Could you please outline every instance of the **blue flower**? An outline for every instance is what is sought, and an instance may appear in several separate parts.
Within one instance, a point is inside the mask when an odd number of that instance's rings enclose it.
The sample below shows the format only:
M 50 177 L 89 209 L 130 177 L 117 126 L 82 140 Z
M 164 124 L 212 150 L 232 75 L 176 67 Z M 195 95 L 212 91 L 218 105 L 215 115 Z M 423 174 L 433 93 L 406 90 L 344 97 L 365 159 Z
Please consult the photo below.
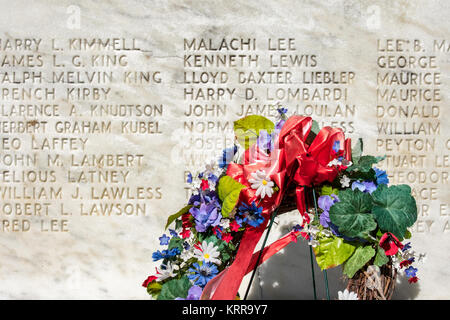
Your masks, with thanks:
M 188 291 L 187 297 L 186 298 L 182 298 L 180 297 L 174 299 L 176 300 L 199 300 L 201 296 L 203 289 L 200 287 L 196 285 L 193 285 Z
M 401 250 L 402 250 L 403 253 L 405 251 L 411 249 L 411 245 L 410 242 L 407 242 Z
M 283 107 L 279 107 L 281 108 L 277 108 L 277 110 L 280 116 L 281 116 L 285 115 L 288 111 L 288 109 Z
M 186 240 L 183 244 L 183 248 L 186 250 L 189 250 L 190 248 L 190 246 L 188 242 Z
M 338 140 L 334 142 L 332 148 L 332 150 L 336 153 L 338 153 L 340 149 L 340 141 Z
M 411 266 L 406 269 L 405 270 L 405 274 L 409 277 L 414 277 L 416 276 L 416 272 L 419 270 Z
M 364 192 L 366 187 L 363 182 L 355 181 L 354 181 L 351 186 L 352 190 L 358 189 L 362 192 Z
M 193 177 L 191 173 L 189 171 L 187 178 L 187 183 L 192 183 L 193 179 Z
M 303 227 L 298 224 L 293 227 L 293 231 L 296 232 L 303 230 Z
M 177 237 L 178 235 L 178 233 L 173 229 L 169 229 L 169 232 L 172 237 Z
M 195 219 L 195 227 L 198 232 L 205 232 L 209 226 L 217 226 L 220 222 L 222 216 L 215 203 L 205 203 L 201 203 L 199 208 L 193 206 L 189 211 Z
M 262 212 L 263 208 L 261 207 L 257 207 L 254 201 L 250 206 L 244 203 L 237 209 L 239 210 L 237 213 L 235 217 L 236 222 L 242 227 L 244 223 L 246 223 L 254 227 L 258 227 L 264 221 L 264 217 L 262 216 Z
M 363 183 L 365 187 L 365 188 L 364 192 L 368 193 L 367 192 L 371 194 L 371 193 L 377 189 L 377 187 L 374 182 L 370 181 L 364 181 Z
M 152 254 L 153 261 L 157 261 L 161 259 L 171 258 L 179 254 L 180 254 L 180 250 L 178 248 L 174 248 L 169 250 L 164 250 L 160 251 L 158 250 Z
M 223 149 L 223 153 L 221 159 L 220 157 L 218 163 L 220 168 L 226 168 L 229 163 L 230 162 L 231 162 L 238 149 L 239 148 L 235 145 L 232 147 Z
M 164 234 L 159 238 L 160 242 L 160 245 L 168 245 L 169 243 L 170 237 L 169 237 Z
M 379 169 L 375 167 L 373 168 L 376 174 L 376 178 L 377 184 L 387 184 L 389 183 L 389 179 L 387 175 L 386 171 Z
M 208 180 L 213 183 L 216 184 L 218 180 L 218 177 L 215 175 L 211 173 L 210 173 L 208 177 Z
M 268 152 L 272 151 L 273 147 L 272 142 L 272 135 L 270 134 L 265 130 L 260 130 L 259 135 L 257 140 L 257 144 L 259 148 L 265 151 L 269 151 Z
M 187 275 L 190 280 L 194 281 L 194 285 L 199 285 L 197 286 L 204 287 L 216 274 L 217 276 L 218 272 L 217 266 L 210 262 L 204 262 L 200 265 L 199 263 L 194 263 L 190 269 L 189 270 L 190 274 Z
M 318 206 L 324 211 L 329 211 L 332 205 L 337 202 L 339 201 L 339 199 L 336 195 L 332 194 L 331 196 L 327 195 L 321 196 L 318 198 Z

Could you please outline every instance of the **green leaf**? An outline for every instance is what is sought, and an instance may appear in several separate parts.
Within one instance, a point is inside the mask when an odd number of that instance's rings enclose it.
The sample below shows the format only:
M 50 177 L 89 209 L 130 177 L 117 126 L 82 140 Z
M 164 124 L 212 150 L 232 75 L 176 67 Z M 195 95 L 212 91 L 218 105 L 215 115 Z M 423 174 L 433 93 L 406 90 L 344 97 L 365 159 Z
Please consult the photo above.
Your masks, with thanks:
M 329 185 L 323 185 L 320 194 L 323 195 L 327 195 L 331 196 L 331 194 L 337 195 L 339 194 L 339 190 Z
M 361 156 L 358 160 L 358 161 L 353 163 L 350 167 L 345 170 L 347 171 L 357 171 L 366 173 L 367 172 L 371 169 L 373 165 L 384 159 L 384 157 L 376 157 L 367 155 L 365 156 Z
M 374 264 L 375 265 L 379 267 L 383 266 L 384 265 L 389 262 L 389 258 L 386 256 L 385 251 L 384 249 L 378 246 L 378 249 L 375 257 Z
M 269 134 L 273 131 L 274 127 L 274 123 L 268 119 L 262 116 L 258 115 L 250 115 L 234 122 L 234 131 L 237 138 L 241 146 L 242 146 L 247 150 L 251 145 L 255 143 L 259 135 L 261 130 L 265 130 Z
M 331 222 L 339 227 L 339 232 L 349 237 L 356 237 L 365 238 L 370 231 L 374 230 L 378 226 L 371 212 L 372 208 L 372 199 L 370 194 L 361 192 L 357 189 L 353 190 L 347 189 L 339 193 L 340 202 L 335 203 L 330 209 L 329 215 Z
M 162 286 L 159 282 L 153 281 L 147 286 L 147 291 L 153 298 L 157 298 L 159 294 L 161 291 Z
M 220 200 L 222 201 L 222 217 L 228 217 L 230 212 L 234 209 L 239 199 L 240 191 L 246 187 L 229 176 L 223 176 L 219 181 L 216 189 Z
M 334 237 L 324 237 L 319 240 L 320 245 L 314 247 L 314 251 L 318 265 L 322 270 L 332 268 L 337 266 L 343 263 L 352 255 L 355 250 L 355 246 L 345 242 L 342 238 L 337 237 L 333 236 Z
M 174 279 L 167 282 L 162 285 L 161 291 L 158 297 L 158 300 L 173 300 L 178 297 L 185 298 L 187 297 L 188 291 L 191 286 L 191 284 L 187 276 L 184 276 L 180 279 Z
M 177 248 L 182 252 L 184 248 L 183 249 L 183 244 L 184 240 L 179 237 L 172 237 L 169 242 L 168 249 L 169 250 L 174 249 L 172 248 Z
M 415 222 L 417 218 L 417 208 L 415 199 L 411 195 L 411 188 L 407 185 L 400 185 L 387 187 L 386 185 L 382 184 L 372 193 L 374 204 L 372 212 L 376 219 L 380 228 L 381 229 L 386 232 L 390 232 L 398 238 L 402 240 L 406 233 L 407 227 L 411 227 Z
M 175 220 L 185 213 L 187 213 L 192 206 L 193 205 L 188 205 L 186 206 L 176 213 L 169 216 L 166 224 L 165 229 L 167 229 L 170 224 Z
M 362 246 L 357 248 L 352 256 L 348 259 L 344 265 L 343 272 L 345 274 L 350 278 L 352 278 L 356 272 L 362 268 L 375 254 L 375 249 L 374 249 L 370 246 L 366 246 L 362 247 Z

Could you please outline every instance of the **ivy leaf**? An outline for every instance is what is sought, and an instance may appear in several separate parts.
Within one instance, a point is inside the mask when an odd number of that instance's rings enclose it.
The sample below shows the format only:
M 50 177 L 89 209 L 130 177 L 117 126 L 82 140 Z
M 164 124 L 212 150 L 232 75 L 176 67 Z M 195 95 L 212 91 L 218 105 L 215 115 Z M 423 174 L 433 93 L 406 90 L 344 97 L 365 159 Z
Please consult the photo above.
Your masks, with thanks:
M 352 166 L 348 167 L 345 171 L 356 171 L 366 173 L 371 169 L 373 165 L 384 159 L 384 157 L 377 157 L 366 155 L 367 156 L 362 156 L 357 159 L 359 161 L 353 163 Z
M 398 239 L 402 240 L 406 233 L 407 227 L 411 227 L 415 222 L 417 218 L 417 208 L 415 199 L 411 195 L 411 188 L 407 185 L 400 185 L 387 187 L 387 185 L 381 184 L 372 194 L 374 204 L 372 212 L 376 219 L 380 228 L 381 229 L 386 232 L 390 232 L 395 235 Z
M 237 138 L 241 146 L 243 146 L 247 150 L 251 145 L 255 143 L 259 135 L 261 130 L 265 130 L 269 135 L 274 129 L 274 123 L 268 119 L 262 116 L 258 115 L 250 115 L 234 122 L 234 131 Z
M 333 236 L 334 237 L 325 237 L 319 240 L 320 245 L 314 247 L 314 251 L 316 258 L 317 263 L 322 270 L 332 268 L 337 266 L 343 263 L 352 255 L 355 250 L 355 246 L 345 242 L 342 238 L 337 237 Z
M 185 298 L 187 297 L 188 291 L 191 286 L 191 284 L 187 276 L 184 276 L 180 279 L 173 279 L 163 284 L 161 290 L 160 294 L 158 296 L 158 300 L 173 300 L 178 297 Z
M 354 237 L 365 238 L 370 231 L 374 230 L 378 226 L 371 212 L 372 208 L 372 199 L 370 194 L 361 192 L 357 189 L 353 190 L 347 189 L 339 193 L 340 202 L 335 203 L 330 209 L 329 214 L 332 223 L 339 227 L 339 232 L 348 237 Z
M 384 249 L 378 246 L 378 249 L 375 257 L 374 264 L 375 265 L 379 267 L 381 267 L 387 263 L 389 262 L 389 258 L 386 256 L 385 251 Z
M 222 208 L 221 212 L 223 217 L 228 217 L 230 212 L 234 209 L 239 199 L 240 191 L 246 187 L 229 176 L 223 176 L 219 181 L 216 189 L 220 200 L 222 201 Z
M 362 268 L 375 254 L 375 250 L 370 246 L 359 246 L 355 251 L 353 255 L 348 259 L 344 265 L 343 272 L 345 274 L 350 278 L 352 278 L 356 272 Z
M 192 206 L 193 205 L 188 205 L 186 206 L 176 213 L 169 216 L 166 224 L 165 229 L 167 229 L 170 224 L 175 220 L 185 213 L 187 213 Z

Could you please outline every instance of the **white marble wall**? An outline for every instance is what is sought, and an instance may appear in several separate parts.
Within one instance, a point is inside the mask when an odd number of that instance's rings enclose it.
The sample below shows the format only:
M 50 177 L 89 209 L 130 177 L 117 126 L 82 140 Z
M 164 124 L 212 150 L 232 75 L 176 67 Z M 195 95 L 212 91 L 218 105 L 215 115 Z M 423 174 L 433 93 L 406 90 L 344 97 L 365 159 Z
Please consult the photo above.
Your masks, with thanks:
M 0 232 L 0 299 L 149 299 L 141 283 L 155 268 L 150 255 L 157 249 L 167 216 L 181 208 L 186 200 L 183 181 L 184 164 L 172 161 L 182 132 L 185 111 L 189 103 L 183 100 L 183 38 L 205 38 L 220 39 L 224 37 L 258 38 L 258 53 L 267 56 L 267 51 L 261 50 L 268 38 L 291 37 L 296 39 L 297 53 L 317 54 L 319 63 L 317 70 L 355 71 L 356 82 L 349 86 L 349 103 L 357 105 L 352 138 L 363 137 L 368 153 L 381 155 L 376 146 L 377 129 L 376 124 L 376 40 L 389 38 L 422 39 L 430 49 L 434 39 L 448 40 L 450 7 L 447 1 L 359 1 L 353 0 L 303 1 L 117 1 L 61 1 L 45 0 L 33 2 L 22 0 L 12 1 L 0 0 L 0 38 L 41 38 L 47 41 L 41 52 L 45 57 L 50 55 L 49 39 L 64 40 L 70 38 L 117 37 L 137 40 L 145 51 L 130 54 L 130 65 L 137 70 L 158 70 L 162 72 L 163 83 L 144 86 L 114 84 L 113 89 L 118 93 L 111 96 L 110 103 L 151 103 L 164 104 L 164 117 L 158 118 L 163 134 L 148 137 L 118 134 L 91 138 L 86 153 L 104 153 L 122 151 L 145 154 L 145 165 L 132 170 L 129 186 L 161 186 L 163 199 L 148 201 L 149 213 L 146 217 L 81 217 L 75 214 L 70 217 L 70 232 L 50 234 L 40 232 L 12 233 Z M 419 266 L 419 284 L 409 285 L 402 278 L 394 299 L 449 299 L 450 289 L 445 284 L 450 278 L 449 270 L 450 230 L 443 230 L 447 217 L 439 212 L 440 205 L 449 202 L 448 182 L 426 185 L 437 188 L 437 199 L 424 202 L 430 205 L 429 215 L 422 218 L 434 221 L 430 232 L 413 232 L 412 244 L 416 251 L 427 253 L 427 261 Z M 308 249 L 305 243 L 292 244 L 261 267 L 250 298 L 259 299 L 312 299 Z M 449 155 L 445 143 L 449 138 L 448 95 L 450 68 L 450 52 L 437 54 L 441 74 L 440 135 L 436 137 L 438 148 L 433 154 Z M 329 271 L 330 288 L 333 299 L 345 286 L 338 269 Z M 294 213 L 281 218 L 270 238 L 275 240 L 287 231 L 287 225 L 296 217 Z M 78 210 L 80 202 L 71 202 L 69 193 L 63 199 L 67 210 Z M 67 9 L 72 5 L 80 12 L 79 28 L 72 24 L 73 12 Z M 325 297 L 320 273 L 316 269 L 319 297 Z M 242 98 L 228 103 L 234 111 L 244 102 Z M 57 168 L 58 179 L 65 180 L 65 168 Z M 423 170 L 429 172 L 437 169 L 431 160 Z M 230 111 L 225 120 L 233 121 L 239 118 Z M 67 108 L 68 102 L 61 99 L 59 103 Z M 448 172 L 448 166 L 438 170 Z M 241 289 L 246 288 L 246 278 Z M 89 186 L 80 184 L 81 189 Z

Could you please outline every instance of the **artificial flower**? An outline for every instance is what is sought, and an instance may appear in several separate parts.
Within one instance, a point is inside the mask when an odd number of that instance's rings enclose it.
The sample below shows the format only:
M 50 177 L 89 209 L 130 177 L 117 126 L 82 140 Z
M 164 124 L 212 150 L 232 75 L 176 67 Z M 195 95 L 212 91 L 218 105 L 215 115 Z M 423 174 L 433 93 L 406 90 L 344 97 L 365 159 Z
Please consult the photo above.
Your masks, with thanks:
M 364 183 L 359 181 L 354 181 L 351 186 L 352 190 L 358 189 L 362 192 L 364 192 L 366 187 Z
M 375 171 L 377 184 L 389 184 L 389 179 L 387 175 L 386 171 L 379 169 L 375 167 L 374 168 L 373 167 L 374 171 Z
M 340 142 L 341 141 L 337 140 L 333 143 L 332 150 L 337 154 L 338 154 L 340 150 Z
M 410 283 L 416 283 L 418 281 L 418 277 L 416 276 L 409 278 L 408 281 Z
M 409 277 L 416 277 L 416 273 L 418 270 L 418 269 L 411 266 L 410 266 L 406 269 L 405 270 L 405 274 Z
M 180 270 L 179 269 L 179 266 L 175 264 L 172 264 L 169 260 L 166 264 L 162 264 L 161 267 L 161 269 L 157 270 L 158 272 L 156 276 L 157 277 L 157 281 L 162 281 L 168 278 L 171 278 L 176 276 L 176 271 Z
M 187 178 L 187 183 L 192 183 L 193 181 L 193 177 L 191 173 L 189 171 Z
M 203 241 L 201 245 L 194 249 L 194 256 L 201 261 L 211 262 L 220 266 L 221 262 L 221 260 L 217 258 L 220 256 L 220 252 L 218 251 L 218 247 L 214 246 L 213 242 L 209 242 Z
M 403 244 L 391 233 L 387 232 L 388 233 L 383 234 L 379 242 L 379 246 L 384 249 L 387 256 L 391 256 L 397 254 L 398 250 L 403 248 Z
M 229 243 L 233 238 L 231 234 L 229 233 L 224 233 L 222 236 L 222 240 L 226 242 L 227 243 Z
M 194 285 L 188 290 L 187 298 L 182 298 L 180 297 L 174 299 L 176 300 L 199 300 L 201 296 L 203 290 L 200 286 Z
M 340 180 L 340 181 L 342 188 L 346 188 L 350 187 L 350 184 L 351 180 L 348 176 L 344 175 L 343 175 L 341 179 Z
M 193 250 L 185 250 L 180 254 L 180 258 L 184 261 L 186 261 L 194 257 L 194 253 Z
M 172 237 L 177 237 L 178 236 L 177 232 L 173 229 L 169 229 L 169 232 Z
M 343 291 L 338 291 L 338 299 L 341 300 L 359 300 L 357 294 L 354 292 L 350 292 L 346 289 L 342 292 Z
M 273 193 L 274 182 L 271 181 L 269 177 L 267 177 L 265 171 L 263 170 L 259 170 L 251 174 L 252 178 L 248 180 L 251 184 L 251 188 L 257 190 L 255 195 L 260 196 L 262 200 L 266 196 L 271 197 Z
M 169 237 L 164 234 L 159 238 L 160 242 L 160 245 L 168 245 L 169 243 L 170 237 Z
M 181 233 L 180 231 L 180 236 L 184 239 L 185 239 L 189 238 L 191 234 L 191 230 L 187 228 L 185 228 Z
M 264 217 L 262 216 L 262 212 L 263 208 L 261 207 L 257 207 L 254 201 L 250 206 L 244 203 L 239 208 L 239 210 L 235 217 L 235 221 L 241 226 L 243 226 L 245 222 L 246 223 L 254 227 L 258 227 L 264 221 Z
M 232 160 L 237 152 L 238 148 L 235 144 L 233 147 L 223 149 L 222 156 L 219 160 L 218 163 L 220 168 L 226 168 L 227 166 Z
M 207 204 L 205 203 L 201 203 L 199 208 L 193 206 L 189 211 L 195 219 L 195 229 L 199 232 L 205 232 L 208 227 L 213 226 L 217 226 L 220 222 L 222 216 L 215 203 L 211 203 Z
M 202 190 L 206 190 L 209 189 L 209 184 L 208 180 L 202 179 L 201 182 L 200 186 Z
M 240 226 L 234 219 L 230 224 L 229 226 L 231 231 L 237 232 L 239 230 Z
M 220 224 L 220 226 L 224 229 L 228 229 L 230 226 L 230 220 L 228 219 L 221 219 Z
M 265 130 L 260 130 L 259 136 L 258 136 L 257 140 L 257 144 L 259 148 L 265 152 L 271 152 L 273 148 L 272 138 L 273 138 L 271 134 L 270 134 Z
M 157 261 L 161 259 L 171 258 L 179 254 L 180 254 L 180 252 L 179 248 L 173 248 L 169 250 L 164 250 L 160 251 L 158 250 L 152 254 L 153 261 Z
M 196 263 L 195 262 L 189 270 L 190 274 L 187 275 L 190 280 L 194 281 L 194 285 L 197 285 L 203 288 L 214 276 L 218 274 L 218 270 L 216 266 L 216 265 L 213 264 L 208 262 L 203 262 L 202 264 Z
M 364 187 L 364 192 L 372 194 L 372 192 L 374 192 L 377 188 L 377 187 L 374 182 L 370 181 L 365 181 L 363 182 L 365 189 Z
M 336 195 L 332 194 L 331 196 L 327 195 L 321 196 L 318 198 L 318 206 L 324 211 L 329 211 L 332 205 L 339 201 L 339 199 Z

